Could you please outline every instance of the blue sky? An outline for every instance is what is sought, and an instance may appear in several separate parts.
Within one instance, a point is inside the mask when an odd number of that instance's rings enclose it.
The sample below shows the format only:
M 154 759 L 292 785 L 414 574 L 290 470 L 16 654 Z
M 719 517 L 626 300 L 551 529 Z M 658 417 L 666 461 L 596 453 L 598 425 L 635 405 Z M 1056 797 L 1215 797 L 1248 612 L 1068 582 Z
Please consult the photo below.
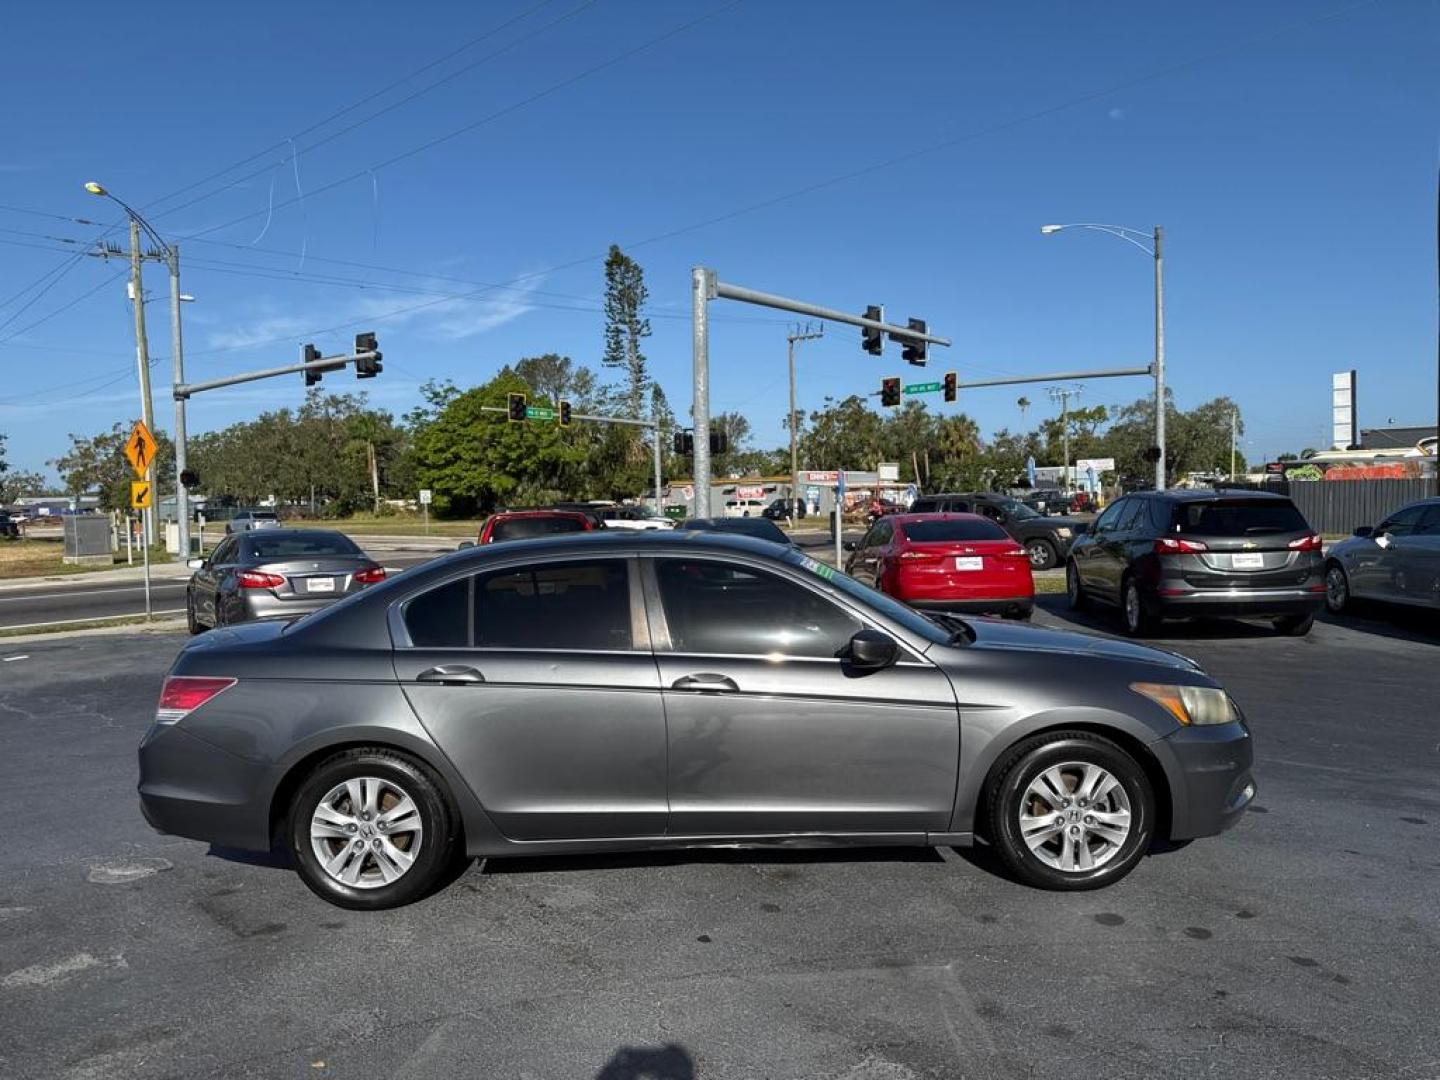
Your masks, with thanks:
M 1094 232 L 1041 237 L 1043 222 L 1097 221 L 1166 229 L 1168 374 L 1182 408 L 1225 393 L 1242 403 L 1251 459 L 1325 442 L 1331 371 L 1358 368 L 1362 426 L 1432 422 L 1435 396 L 1435 203 L 1440 5 L 1415 0 L 1369 3 L 865 3 L 836 0 L 506 0 L 464 4 L 24 5 L 9 12 L 0 96 L 7 104 L 0 187 L 0 419 L 12 467 L 41 468 L 67 446 L 66 432 L 92 432 L 137 414 L 131 322 L 118 263 L 68 258 L 58 238 L 89 240 L 102 230 L 21 210 L 113 223 L 117 210 L 81 190 L 92 177 L 140 209 L 183 251 L 188 375 L 196 380 L 295 360 L 304 341 L 337 351 L 361 328 L 379 332 L 387 371 L 366 384 L 374 403 L 402 413 L 426 376 L 477 384 L 514 359 L 553 350 L 598 365 L 603 252 L 617 241 L 644 264 L 652 296 L 651 367 L 680 414 L 690 407 L 689 268 L 704 263 L 726 280 L 850 310 L 884 302 L 890 317 L 922 316 L 956 343 L 930 363 L 968 378 L 1147 363 L 1152 350 L 1151 265 L 1138 250 Z M 746 412 L 763 444 L 784 441 L 786 316 L 732 303 L 712 308 L 713 408 Z M 883 360 L 861 352 L 856 329 L 835 326 L 800 354 L 800 404 L 876 389 L 883 374 L 909 375 L 894 345 Z M 303 398 L 299 376 L 195 398 L 190 429 L 205 431 Z M 1022 423 L 1016 398 L 1048 403 L 1042 387 L 963 391 L 960 405 L 988 431 Z M 1147 392 L 1144 379 L 1087 383 L 1081 403 L 1124 403 Z M 159 426 L 170 428 L 168 358 L 154 369 Z M 152 354 L 169 357 L 164 303 L 151 308 Z M 319 122 L 429 64 L 430 68 L 325 125 Z M 150 265 L 146 285 L 163 299 L 162 269 Z M 355 390 L 348 374 L 324 385 Z

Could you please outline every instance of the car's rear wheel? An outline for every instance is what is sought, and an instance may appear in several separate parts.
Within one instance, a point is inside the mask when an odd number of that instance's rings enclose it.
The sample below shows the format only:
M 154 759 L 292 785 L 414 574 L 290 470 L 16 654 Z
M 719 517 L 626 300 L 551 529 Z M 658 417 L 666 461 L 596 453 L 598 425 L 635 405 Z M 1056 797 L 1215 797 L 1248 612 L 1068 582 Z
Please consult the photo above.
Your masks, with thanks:
M 459 843 L 458 817 L 440 783 L 429 770 L 405 755 L 377 747 L 344 751 L 322 762 L 301 783 L 290 806 L 287 833 L 291 853 L 301 878 L 313 892 L 336 905 L 359 910 L 378 910 L 412 903 L 432 890 L 454 864 Z
M 1307 636 L 1314 624 L 1316 618 L 1312 612 L 1308 614 L 1283 616 L 1275 619 L 1272 624 L 1278 633 L 1289 636 Z
M 1066 584 L 1067 602 L 1070 609 L 1076 611 L 1084 611 L 1089 605 L 1089 599 L 1084 591 L 1076 563 L 1072 560 L 1066 564 Z
M 1338 562 L 1332 562 L 1326 567 L 1325 587 L 1326 608 L 1332 614 L 1341 614 L 1351 605 L 1351 593 L 1346 572 Z
M 1058 559 L 1056 549 L 1048 540 L 1037 538 L 1026 541 L 1025 548 L 1033 570 L 1047 570 L 1054 567 Z
M 1003 863 L 1021 882 L 1042 888 L 1066 891 L 1094 889 L 1109 885 L 1128 874 L 1149 849 L 1155 826 L 1154 795 L 1143 767 L 1112 741 L 1088 732 L 1067 731 L 1038 735 L 1017 745 L 999 764 L 989 792 L 988 816 L 991 838 Z
M 1144 597 L 1136 580 L 1132 577 L 1127 577 L 1122 587 L 1121 617 L 1126 634 L 1133 637 L 1143 637 L 1153 631 L 1156 621 L 1146 608 Z

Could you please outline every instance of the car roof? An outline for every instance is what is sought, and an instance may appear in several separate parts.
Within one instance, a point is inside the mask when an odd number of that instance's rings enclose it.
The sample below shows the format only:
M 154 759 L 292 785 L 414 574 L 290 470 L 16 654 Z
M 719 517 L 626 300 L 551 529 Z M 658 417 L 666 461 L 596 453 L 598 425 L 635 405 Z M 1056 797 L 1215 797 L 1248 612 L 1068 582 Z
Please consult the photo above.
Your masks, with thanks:
M 933 521 L 977 521 L 990 523 L 990 519 L 982 515 L 965 512 L 913 512 L 890 515 L 885 519 L 895 524 L 904 525 L 918 522 Z
M 1133 493 L 1125 497 L 1143 496 L 1162 499 L 1176 503 L 1187 503 L 1224 500 L 1254 501 L 1261 502 L 1290 501 L 1288 496 L 1279 493 L 1258 491 L 1247 489 L 1173 489 L 1162 492 L 1146 491 Z
M 555 518 L 589 520 L 590 515 L 583 511 L 577 510 L 544 509 L 540 510 L 510 511 L 500 511 L 491 515 L 490 520 L 494 521 L 545 518 Z
M 564 555 L 598 555 L 630 551 L 645 554 L 752 554 L 774 559 L 782 549 L 775 543 L 736 533 L 678 529 L 646 531 L 618 530 L 600 530 L 582 533 L 553 534 L 508 544 L 467 548 L 431 561 L 427 566 L 471 560 L 481 563 L 494 559 L 513 559 L 521 548 L 528 555 L 538 559 Z
M 270 538 L 280 535 L 287 538 L 326 537 L 340 537 L 354 544 L 354 540 L 340 530 L 319 528 L 304 528 L 286 527 L 280 530 L 270 530 L 250 531 L 234 534 L 243 542 L 249 542 L 253 540 L 259 542 L 268 542 Z

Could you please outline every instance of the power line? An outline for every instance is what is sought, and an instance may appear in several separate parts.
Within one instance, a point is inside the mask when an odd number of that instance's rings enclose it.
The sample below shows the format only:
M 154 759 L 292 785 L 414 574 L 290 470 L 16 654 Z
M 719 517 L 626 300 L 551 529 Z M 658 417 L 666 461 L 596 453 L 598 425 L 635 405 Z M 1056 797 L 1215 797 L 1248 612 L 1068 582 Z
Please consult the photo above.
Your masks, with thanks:
M 61 314 L 86 299 L 128 272 L 122 270 L 104 279 L 95 287 L 80 294 L 61 306 L 55 309 L 33 322 L 19 329 L 0 339 L 0 344 L 13 340 L 17 337 Z

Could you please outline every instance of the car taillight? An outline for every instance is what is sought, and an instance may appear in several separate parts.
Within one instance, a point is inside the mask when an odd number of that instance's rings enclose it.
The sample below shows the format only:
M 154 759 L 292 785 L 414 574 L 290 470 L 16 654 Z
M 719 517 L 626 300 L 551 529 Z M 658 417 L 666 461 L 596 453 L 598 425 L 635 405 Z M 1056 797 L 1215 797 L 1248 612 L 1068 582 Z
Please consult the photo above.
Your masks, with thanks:
M 184 676 L 173 676 L 166 679 L 162 689 L 154 721 L 159 724 L 174 724 L 205 703 L 237 682 L 235 678 Z
M 1011 549 L 1005 549 L 995 553 L 998 558 L 1020 559 L 1029 562 L 1030 558 L 1029 553 L 1019 546 Z
M 907 550 L 901 552 L 897 557 L 902 561 L 933 561 L 941 557 L 938 554 L 927 552 Z
M 1318 551 L 1323 549 L 1323 541 L 1320 535 L 1312 534 L 1292 541 L 1288 545 L 1289 549 L 1303 552 L 1308 551 Z
M 368 585 L 384 581 L 387 575 L 383 567 L 374 565 L 357 572 L 354 576 L 354 582 Z
M 1208 551 L 1207 545 L 1202 542 L 1170 537 L 1161 537 L 1154 542 L 1154 553 L 1159 554 L 1194 553 L 1200 553 Z
M 283 586 L 286 579 L 282 576 L 264 572 L 247 570 L 237 573 L 237 583 L 240 588 L 255 589 L 273 588 Z

